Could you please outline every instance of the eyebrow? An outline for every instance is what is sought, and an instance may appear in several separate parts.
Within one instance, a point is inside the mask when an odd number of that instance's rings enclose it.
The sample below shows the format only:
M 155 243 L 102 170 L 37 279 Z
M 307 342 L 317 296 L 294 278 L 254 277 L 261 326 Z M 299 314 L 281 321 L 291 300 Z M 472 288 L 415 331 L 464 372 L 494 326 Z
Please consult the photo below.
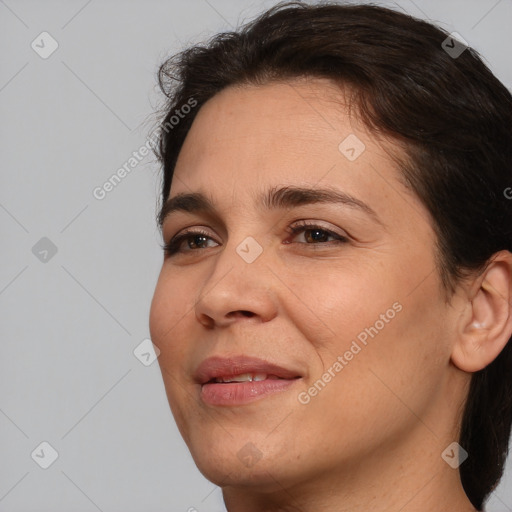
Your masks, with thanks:
M 291 208 L 311 204 L 341 204 L 361 211 L 372 217 L 379 224 L 384 225 L 374 210 L 368 205 L 362 201 L 344 192 L 329 188 L 312 188 L 286 186 L 282 187 L 274 187 L 259 196 L 258 204 L 261 204 L 264 210 L 271 210 Z M 165 221 L 173 212 L 203 213 L 217 218 L 216 210 L 213 203 L 203 194 L 197 193 L 181 193 L 167 200 L 159 214 L 159 223 L 161 227 Z

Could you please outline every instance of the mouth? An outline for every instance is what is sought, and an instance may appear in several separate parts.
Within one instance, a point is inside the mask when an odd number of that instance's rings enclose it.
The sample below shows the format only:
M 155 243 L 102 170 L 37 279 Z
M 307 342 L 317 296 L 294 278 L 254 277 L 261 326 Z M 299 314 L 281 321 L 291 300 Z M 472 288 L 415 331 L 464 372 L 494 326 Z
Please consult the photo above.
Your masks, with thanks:
M 262 373 L 246 373 L 242 374 L 223 377 L 216 377 L 211 379 L 206 383 L 221 383 L 244 382 L 258 382 L 266 380 L 289 380 L 278 376 L 270 374 Z
M 303 378 L 298 372 L 258 358 L 243 356 L 224 358 L 216 356 L 205 360 L 198 368 L 195 375 L 196 380 L 201 386 L 200 396 L 204 403 L 209 405 L 224 406 L 242 405 L 288 389 Z

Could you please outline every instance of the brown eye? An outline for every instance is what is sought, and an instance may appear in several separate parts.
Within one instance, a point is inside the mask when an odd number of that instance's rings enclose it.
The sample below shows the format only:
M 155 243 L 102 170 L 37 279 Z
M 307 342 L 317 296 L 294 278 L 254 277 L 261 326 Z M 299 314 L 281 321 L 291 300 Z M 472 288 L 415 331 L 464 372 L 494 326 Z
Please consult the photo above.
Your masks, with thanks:
M 305 242 L 298 242 L 312 245 L 327 244 L 331 245 L 333 241 L 327 239 L 334 238 L 335 243 L 343 243 L 348 241 L 347 237 L 343 236 L 316 224 L 303 222 L 304 223 L 290 227 L 289 232 L 294 236 L 303 232 L 305 235 Z
M 189 231 L 175 237 L 168 242 L 162 245 L 164 252 L 167 257 L 179 253 L 189 252 L 208 248 L 206 245 L 209 240 L 213 240 L 208 233 L 201 231 Z M 189 249 L 183 249 L 182 247 L 186 241 Z

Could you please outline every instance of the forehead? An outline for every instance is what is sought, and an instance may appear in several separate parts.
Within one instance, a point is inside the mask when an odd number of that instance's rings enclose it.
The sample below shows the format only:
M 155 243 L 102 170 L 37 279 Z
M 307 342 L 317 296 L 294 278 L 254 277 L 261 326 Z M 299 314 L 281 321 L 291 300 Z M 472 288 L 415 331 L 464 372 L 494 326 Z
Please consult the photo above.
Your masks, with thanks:
M 201 107 L 185 140 L 176 165 L 173 187 L 179 189 L 181 180 L 198 185 L 206 180 L 222 179 L 233 183 L 242 181 L 247 184 L 264 180 L 291 180 L 295 183 L 312 184 L 323 178 L 331 180 L 346 170 L 356 176 L 368 163 L 368 156 L 378 157 L 380 164 L 393 164 L 386 153 L 355 115 L 349 115 L 342 91 L 326 79 L 308 79 L 254 86 L 230 87 L 218 93 Z M 356 143 L 356 153 L 364 149 L 361 155 L 351 161 L 340 149 L 340 144 L 347 139 Z M 329 172 L 333 166 L 337 166 L 337 172 Z

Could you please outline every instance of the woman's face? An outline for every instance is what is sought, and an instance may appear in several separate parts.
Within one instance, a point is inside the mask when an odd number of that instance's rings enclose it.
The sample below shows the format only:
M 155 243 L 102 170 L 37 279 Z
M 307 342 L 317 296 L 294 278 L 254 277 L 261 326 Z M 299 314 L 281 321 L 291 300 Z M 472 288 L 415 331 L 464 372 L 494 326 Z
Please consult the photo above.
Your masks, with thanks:
M 150 318 L 151 338 L 161 352 L 159 360 L 172 413 L 198 467 L 207 478 L 222 486 L 256 486 L 270 490 L 327 477 L 355 479 L 362 470 L 367 478 L 391 469 L 390 464 L 412 464 L 432 453 L 436 463 L 454 431 L 457 390 L 450 355 L 453 343 L 452 320 L 443 296 L 434 256 L 435 237 L 428 213 L 416 197 L 401 184 L 396 164 L 355 118 L 350 118 L 342 104 L 343 98 L 327 81 L 315 80 L 225 89 L 201 107 L 180 153 L 170 192 L 171 199 L 181 194 L 201 194 L 212 208 L 199 208 L 199 202 L 182 202 L 166 217 L 162 231 L 166 242 L 187 231 L 201 231 L 174 245 L 175 252 L 165 257 L 152 303 Z M 213 383 L 212 378 L 258 373 L 261 381 Z M 338 199 L 313 195 L 323 190 L 339 193 Z M 308 189 L 311 193 L 283 192 L 282 188 Z M 381 143 L 389 150 L 401 152 L 389 141 Z M 227 358 L 209 366 L 208 358 Z M 282 368 L 265 367 L 266 362 Z

